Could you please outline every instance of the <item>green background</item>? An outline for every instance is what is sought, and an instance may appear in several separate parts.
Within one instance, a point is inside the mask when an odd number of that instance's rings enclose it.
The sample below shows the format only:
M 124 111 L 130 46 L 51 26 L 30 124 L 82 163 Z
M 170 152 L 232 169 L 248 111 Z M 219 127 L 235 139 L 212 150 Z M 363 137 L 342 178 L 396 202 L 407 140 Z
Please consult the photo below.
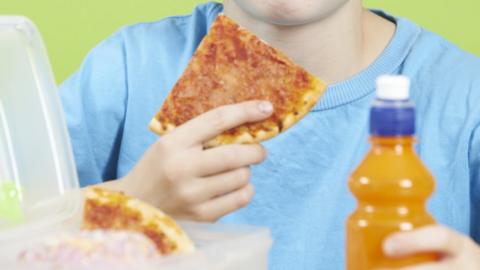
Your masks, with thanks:
M 38 26 L 45 40 L 58 83 L 62 81 L 78 67 L 88 51 L 99 42 L 121 26 L 137 22 L 157 20 L 166 16 L 188 13 L 196 4 L 207 1 L 193 0 L 34 0 L 0 0 L 0 14 L 19 14 L 29 16 Z M 440 34 L 467 50 L 480 56 L 480 17 L 475 12 L 480 10 L 480 0 L 365 0 L 365 4 L 370 7 L 382 8 L 394 14 L 410 18 L 423 26 Z

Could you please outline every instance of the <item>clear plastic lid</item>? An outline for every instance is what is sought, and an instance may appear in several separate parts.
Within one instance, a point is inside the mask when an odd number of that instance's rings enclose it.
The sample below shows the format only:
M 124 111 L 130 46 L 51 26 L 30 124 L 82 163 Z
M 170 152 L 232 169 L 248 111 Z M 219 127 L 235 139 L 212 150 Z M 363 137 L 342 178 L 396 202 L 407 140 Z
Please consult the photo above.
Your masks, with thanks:
M 27 18 L 12 16 L 0 16 L 0 212 L 0 245 L 5 241 L 12 241 L 17 235 L 32 231 L 32 226 L 49 226 L 69 218 L 80 205 L 78 193 L 79 185 L 68 135 L 58 94 L 44 46 L 36 27 Z

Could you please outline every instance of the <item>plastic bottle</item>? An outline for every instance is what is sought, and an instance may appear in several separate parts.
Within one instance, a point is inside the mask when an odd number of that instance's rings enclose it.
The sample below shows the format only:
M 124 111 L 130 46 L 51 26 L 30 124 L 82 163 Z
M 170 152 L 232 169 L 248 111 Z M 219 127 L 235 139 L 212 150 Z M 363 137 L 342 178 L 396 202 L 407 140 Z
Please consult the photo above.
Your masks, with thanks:
M 355 211 L 347 220 L 346 250 L 347 270 L 367 270 L 379 268 L 393 268 L 412 265 L 435 260 L 436 254 L 421 254 L 398 259 L 393 259 L 384 255 L 382 245 L 385 238 L 393 232 L 402 231 L 408 231 L 419 227 L 435 223 L 434 218 L 426 211 L 426 201 L 433 191 L 435 183 L 433 177 L 416 154 L 413 146 L 415 142 L 415 112 L 413 103 L 409 99 L 410 80 L 406 77 L 385 75 L 377 79 L 377 97 L 371 109 L 370 118 L 371 149 L 358 167 L 352 174 L 349 180 L 349 186 L 358 203 Z

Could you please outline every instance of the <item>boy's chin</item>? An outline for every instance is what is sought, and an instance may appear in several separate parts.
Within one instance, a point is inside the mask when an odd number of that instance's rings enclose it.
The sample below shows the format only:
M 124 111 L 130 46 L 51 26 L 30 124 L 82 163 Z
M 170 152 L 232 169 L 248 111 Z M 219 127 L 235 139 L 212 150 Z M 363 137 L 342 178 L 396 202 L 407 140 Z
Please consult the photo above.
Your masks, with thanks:
M 258 19 L 262 21 L 273 25 L 282 26 L 299 26 L 311 23 L 322 19 L 321 17 L 303 18 L 287 18 L 280 16 L 264 16 L 258 15 L 260 16 L 254 16 Z
M 304 6 L 297 8 L 288 4 L 284 5 L 280 4 L 276 5 L 254 2 L 255 0 L 234 0 L 237 6 L 245 12 L 256 19 L 270 24 L 282 26 L 297 26 L 319 21 L 328 16 L 329 11 L 316 7 L 316 10 L 308 9 Z M 334 0 L 340 2 L 344 2 L 344 0 L 340 1 Z

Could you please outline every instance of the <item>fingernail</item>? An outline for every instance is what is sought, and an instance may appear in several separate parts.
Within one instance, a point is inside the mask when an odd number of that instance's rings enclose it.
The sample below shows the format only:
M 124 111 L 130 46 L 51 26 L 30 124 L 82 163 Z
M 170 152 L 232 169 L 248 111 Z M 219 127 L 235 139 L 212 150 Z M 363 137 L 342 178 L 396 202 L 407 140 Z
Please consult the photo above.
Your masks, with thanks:
M 260 110 L 261 111 L 266 114 L 268 114 L 272 112 L 273 110 L 273 106 L 270 102 L 266 101 L 261 101 L 263 102 L 260 102 L 258 106 Z
M 388 239 L 384 242 L 383 247 L 384 252 L 386 255 L 390 255 L 392 256 L 397 254 L 398 253 L 398 249 L 396 241 L 393 239 Z

